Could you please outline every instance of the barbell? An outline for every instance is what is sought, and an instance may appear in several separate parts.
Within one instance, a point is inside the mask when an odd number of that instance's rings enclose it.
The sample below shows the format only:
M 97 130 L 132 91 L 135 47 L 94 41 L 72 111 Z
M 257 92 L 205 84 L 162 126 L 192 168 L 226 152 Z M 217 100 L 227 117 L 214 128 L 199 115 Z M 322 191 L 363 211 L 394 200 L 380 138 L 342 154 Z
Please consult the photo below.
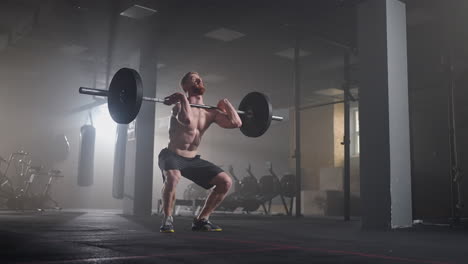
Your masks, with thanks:
M 79 93 L 82 94 L 107 97 L 108 109 L 111 116 L 114 121 L 120 124 L 127 124 L 133 121 L 139 113 L 141 107 L 142 101 L 147 101 L 159 103 L 164 103 L 164 99 L 145 97 L 143 95 L 143 88 L 141 76 L 136 70 L 128 68 L 122 68 L 116 72 L 111 81 L 108 90 L 82 87 L 79 88 Z M 271 102 L 265 94 L 258 92 L 251 92 L 242 99 L 239 105 L 238 113 L 243 123 L 240 129 L 243 134 L 249 137 L 258 137 L 264 134 L 268 129 L 272 120 L 278 121 L 282 121 L 283 117 L 273 115 Z M 190 104 L 191 107 L 210 109 L 220 109 L 214 106 L 197 104 Z

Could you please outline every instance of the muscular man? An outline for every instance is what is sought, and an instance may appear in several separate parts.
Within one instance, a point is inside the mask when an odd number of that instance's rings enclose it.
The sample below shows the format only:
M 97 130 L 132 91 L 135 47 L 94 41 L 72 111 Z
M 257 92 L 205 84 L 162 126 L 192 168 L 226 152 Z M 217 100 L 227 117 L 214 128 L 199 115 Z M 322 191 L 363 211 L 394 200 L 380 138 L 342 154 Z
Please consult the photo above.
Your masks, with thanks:
M 235 109 L 227 99 L 222 100 L 216 105 L 219 109 L 206 109 L 190 107 L 190 104 L 203 104 L 203 95 L 206 89 L 200 76 L 195 72 L 189 72 L 182 77 L 180 85 L 185 94 L 175 93 L 165 98 L 165 104 L 174 105 L 170 123 L 169 136 L 170 140 L 167 148 L 163 149 L 159 155 L 159 166 L 163 174 L 164 186 L 162 192 L 164 216 L 160 232 L 174 233 L 172 213 L 175 201 L 175 193 L 177 184 L 182 176 L 207 189 L 213 188 L 206 200 L 204 206 L 192 224 L 192 231 L 221 231 L 222 229 L 209 221 L 209 216 L 222 201 L 232 185 L 231 177 L 217 166 L 205 160 L 201 159 L 197 152 L 202 136 L 211 124 L 215 123 L 224 128 L 239 128 L 243 124 Z

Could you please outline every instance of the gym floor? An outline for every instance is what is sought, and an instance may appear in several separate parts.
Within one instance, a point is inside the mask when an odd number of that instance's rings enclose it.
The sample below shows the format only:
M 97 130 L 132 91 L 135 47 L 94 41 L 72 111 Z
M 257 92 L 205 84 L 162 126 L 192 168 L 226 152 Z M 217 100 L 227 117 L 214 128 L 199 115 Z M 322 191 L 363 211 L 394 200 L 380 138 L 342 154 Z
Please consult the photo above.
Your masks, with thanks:
M 41 263 L 215 263 L 396 263 L 425 263 L 430 264 L 467 263 L 468 229 L 463 227 L 419 226 L 409 229 L 402 229 L 391 231 L 363 231 L 358 220 L 347 222 L 337 219 L 299 218 L 279 216 L 227 215 L 214 215 L 212 220 L 223 227 L 225 231 L 218 233 L 195 233 L 190 230 L 191 217 L 180 216 L 175 218 L 176 234 L 159 234 L 160 217 L 129 217 L 121 215 L 119 211 L 99 210 L 82 210 L 84 211 L 38 212 L 24 212 L 0 211 L 0 262 L 32 264 Z

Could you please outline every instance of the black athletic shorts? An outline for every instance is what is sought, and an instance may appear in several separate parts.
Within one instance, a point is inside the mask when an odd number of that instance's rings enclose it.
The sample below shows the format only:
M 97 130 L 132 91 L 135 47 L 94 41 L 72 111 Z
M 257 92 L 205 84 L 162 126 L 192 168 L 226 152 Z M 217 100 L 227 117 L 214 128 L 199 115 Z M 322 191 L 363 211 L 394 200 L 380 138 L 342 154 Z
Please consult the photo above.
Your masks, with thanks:
M 214 177 L 223 171 L 222 169 L 212 163 L 207 161 L 200 158 L 200 155 L 198 155 L 193 158 L 187 158 L 179 155 L 173 152 L 166 148 L 164 148 L 160 153 L 158 157 L 158 163 L 160 168 L 162 172 L 169 170 L 180 170 L 182 176 L 190 180 L 204 188 L 209 189 L 215 186 L 209 183 Z M 163 177 L 163 181 L 165 181 L 164 173 L 162 173 Z

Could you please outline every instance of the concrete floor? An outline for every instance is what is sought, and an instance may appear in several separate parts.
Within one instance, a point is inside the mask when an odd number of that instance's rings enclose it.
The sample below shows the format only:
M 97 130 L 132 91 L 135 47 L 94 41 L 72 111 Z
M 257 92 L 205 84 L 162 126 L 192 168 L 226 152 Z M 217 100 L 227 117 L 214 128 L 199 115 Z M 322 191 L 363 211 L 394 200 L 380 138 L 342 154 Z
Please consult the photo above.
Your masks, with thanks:
M 46 212 L 22 212 L 0 211 L 0 263 L 164 263 L 302 263 L 425 263 L 429 264 L 468 263 L 468 232 L 467 228 L 429 227 L 421 226 L 409 229 L 392 231 L 361 231 L 359 221 L 344 222 L 339 220 L 304 218 L 299 219 L 280 216 L 262 216 L 228 215 L 213 216 L 212 221 L 222 226 L 225 231 L 218 233 L 195 233 L 190 230 L 191 217 L 175 217 L 176 234 L 159 234 L 160 216 L 139 218 L 119 215 L 117 211 L 95 210 L 78 211 Z

